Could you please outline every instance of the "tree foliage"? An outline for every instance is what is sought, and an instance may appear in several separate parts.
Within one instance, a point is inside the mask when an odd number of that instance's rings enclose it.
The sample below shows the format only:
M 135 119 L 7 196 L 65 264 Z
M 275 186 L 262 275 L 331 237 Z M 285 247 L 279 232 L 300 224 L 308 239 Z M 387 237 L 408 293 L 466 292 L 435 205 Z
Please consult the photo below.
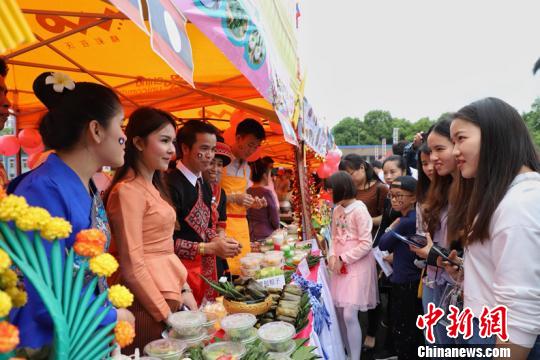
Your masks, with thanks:
M 392 143 L 393 128 L 399 128 L 399 139 L 403 139 L 412 140 L 416 133 L 422 131 L 427 131 L 434 121 L 426 117 L 419 120 L 413 123 L 406 119 L 394 118 L 390 112 L 381 110 L 374 110 L 365 114 L 363 119 L 347 117 L 341 120 L 337 125 L 332 128 L 332 133 L 337 145 L 356 145 L 361 144 L 365 145 L 374 144 L 380 144 L 382 138 L 386 138 L 388 143 Z
M 347 145 L 369 145 L 380 144 L 382 138 L 386 138 L 389 145 L 392 141 L 393 128 L 399 128 L 399 140 L 405 139 L 411 141 L 416 133 L 421 131 L 425 132 L 438 120 L 450 114 L 444 113 L 437 119 L 431 119 L 428 117 L 424 117 L 414 122 L 405 119 L 392 117 L 390 112 L 381 110 L 374 110 L 366 113 L 363 119 L 347 117 L 341 120 L 337 125 L 332 128 L 332 133 L 334 137 L 336 144 L 340 146 Z M 522 114 L 522 116 L 528 128 L 535 145 L 540 149 L 540 97 L 535 100 L 531 106 L 531 110 Z

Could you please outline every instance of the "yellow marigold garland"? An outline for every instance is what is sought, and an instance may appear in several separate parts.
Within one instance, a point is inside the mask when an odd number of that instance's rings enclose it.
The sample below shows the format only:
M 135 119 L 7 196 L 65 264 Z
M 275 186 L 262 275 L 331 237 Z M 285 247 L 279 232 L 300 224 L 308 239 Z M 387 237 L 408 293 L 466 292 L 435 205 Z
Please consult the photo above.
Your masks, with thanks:
M 112 275 L 118 268 L 118 263 L 114 257 L 111 254 L 105 253 L 94 257 L 89 260 L 89 267 L 91 271 L 95 274 L 99 276 L 103 276 L 108 277 Z
M 12 262 L 8 255 L 4 250 L 0 249 L 0 273 L 4 272 L 7 269 L 12 265 Z
M 41 228 L 41 236 L 45 239 L 51 241 L 58 239 L 62 239 L 66 238 L 70 235 L 72 231 L 72 227 L 70 223 L 64 219 L 59 217 L 53 217 Z
M 134 298 L 133 294 L 130 292 L 128 288 L 122 285 L 112 285 L 109 289 L 108 297 L 114 307 L 119 308 L 126 308 L 132 305 Z
M 7 316 L 12 308 L 12 302 L 11 298 L 6 292 L 2 291 L 0 291 L 0 317 L 4 317 Z
M 24 306 L 27 302 L 27 293 L 23 290 L 22 290 L 17 287 L 11 287 L 4 290 L 11 298 L 13 306 L 18 308 Z
M 98 255 L 104 252 L 104 248 L 106 243 L 106 238 L 105 234 L 101 231 L 96 229 L 89 229 L 80 231 L 76 236 L 76 239 L 74 245 L 74 250 L 78 255 L 88 257 L 93 257 Z
M 29 206 L 24 198 L 19 196 L 13 195 L 9 195 L 0 200 L 0 220 L 5 222 L 15 220 L 26 212 Z
M 0 288 L 3 289 L 11 288 L 16 286 L 18 281 L 18 277 L 16 273 L 12 269 L 8 269 L 6 270 L 0 274 Z
M 42 208 L 38 207 L 28 207 L 27 211 L 19 215 L 15 220 L 16 225 L 20 230 L 25 231 L 40 230 L 50 221 L 51 217 L 48 211 Z

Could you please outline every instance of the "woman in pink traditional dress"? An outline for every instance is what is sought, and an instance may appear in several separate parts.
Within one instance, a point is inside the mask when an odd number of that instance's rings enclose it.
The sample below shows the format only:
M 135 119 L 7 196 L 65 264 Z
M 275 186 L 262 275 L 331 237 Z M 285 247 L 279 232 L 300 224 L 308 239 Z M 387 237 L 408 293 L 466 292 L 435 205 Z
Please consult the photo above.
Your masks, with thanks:
M 376 307 L 378 300 L 376 263 L 371 251 L 372 247 L 372 219 L 364 203 L 356 199 L 356 187 L 351 176 L 346 172 L 340 171 L 329 178 L 328 184 L 332 191 L 333 202 L 336 206 L 333 213 L 332 226 L 332 243 L 329 253 L 329 268 L 333 272 L 330 285 L 332 297 L 337 310 L 341 330 L 350 359 L 356 360 L 360 359 L 362 334 L 358 318 L 358 311 L 366 311 Z

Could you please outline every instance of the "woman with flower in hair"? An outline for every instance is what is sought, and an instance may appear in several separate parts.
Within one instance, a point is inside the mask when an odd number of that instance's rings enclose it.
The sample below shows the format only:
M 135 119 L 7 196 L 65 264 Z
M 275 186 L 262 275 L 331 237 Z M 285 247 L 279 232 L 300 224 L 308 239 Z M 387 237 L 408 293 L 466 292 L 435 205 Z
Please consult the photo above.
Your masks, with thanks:
M 170 161 L 175 151 L 174 141 L 176 136 L 175 121 L 170 114 L 154 108 L 142 107 L 132 113 L 126 128 L 127 139 L 124 165 L 116 171 L 110 190 L 105 199 L 113 236 L 113 253 L 118 256 L 120 267 L 120 282 L 128 287 L 135 296 L 135 302 L 130 308 L 136 319 L 136 334 L 134 343 L 124 351 L 131 354 L 137 348 L 141 349 L 149 342 L 159 339 L 170 314 L 176 312 L 182 304 L 196 310 L 197 305 L 186 281 L 188 272 L 174 251 L 173 233 L 176 221 L 176 212 L 172 206 L 167 187 L 162 180 L 162 172 L 167 170 Z
M 103 204 L 90 177 L 104 166 L 120 167 L 123 163 L 125 137 L 121 128 L 124 115 L 120 102 L 116 94 L 110 89 L 98 84 L 85 82 L 75 83 L 65 74 L 45 72 L 36 78 L 33 85 L 34 92 L 48 110 L 42 118 L 39 130 L 46 147 L 55 151 L 44 163 L 37 168 L 11 181 L 8 192 L 25 197 L 29 205 L 38 206 L 47 210 L 52 216 L 65 218 L 72 226 L 71 235 L 60 241 L 61 247 L 67 250 L 73 246 L 76 234 L 82 229 L 97 228 L 107 235 L 105 251 L 108 247 L 109 239 L 108 223 Z M 53 341 L 54 332 L 52 320 L 42 301 L 34 288 L 29 282 L 25 280 L 25 286 L 28 292 L 28 304 L 11 315 L 13 322 L 20 330 L 21 339 L 20 346 L 29 349 L 26 353 L 33 353 L 33 358 L 47 358 L 48 347 Z M 135 321 L 128 310 L 120 309 L 109 312 L 102 324 L 120 320 Z M 46 252 L 50 255 L 51 243 L 44 241 Z M 100 291 L 104 290 L 106 285 L 103 280 L 99 285 Z M 77 266 L 83 259 L 78 256 L 74 262 Z

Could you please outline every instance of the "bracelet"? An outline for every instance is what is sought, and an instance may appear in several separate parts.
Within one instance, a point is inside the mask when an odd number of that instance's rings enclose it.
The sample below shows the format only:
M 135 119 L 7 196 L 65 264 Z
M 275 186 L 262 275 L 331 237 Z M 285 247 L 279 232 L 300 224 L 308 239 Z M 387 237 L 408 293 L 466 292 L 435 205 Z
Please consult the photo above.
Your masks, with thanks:
M 199 251 L 200 255 L 205 255 L 205 248 L 204 243 L 199 243 Z

